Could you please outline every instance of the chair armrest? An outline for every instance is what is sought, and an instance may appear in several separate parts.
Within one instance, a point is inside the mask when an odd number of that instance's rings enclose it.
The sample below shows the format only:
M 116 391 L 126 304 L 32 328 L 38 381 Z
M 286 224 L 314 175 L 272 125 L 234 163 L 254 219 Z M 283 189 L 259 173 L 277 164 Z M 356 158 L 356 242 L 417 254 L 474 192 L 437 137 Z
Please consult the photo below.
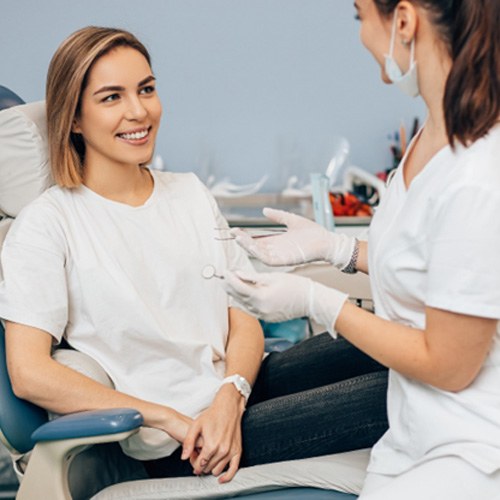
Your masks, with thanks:
M 32 434 L 32 438 L 36 443 L 30 458 L 16 498 L 18 500 L 31 500 L 35 498 L 47 498 L 53 500 L 71 500 L 68 482 L 68 470 L 73 457 L 85 449 L 88 445 L 118 441 L 126 439 L 138 431 L 143 421 L 142 415 L 137 410 L 124 408 L 80 412 L 63 416 L 42 425 Z
M 121 408 L 119 409 L 112 409 L 88 411 L 65 415 L 44 424 L 34 431 L 31 437 L 36 442 L 80 438 L 116 434 L 137 429 L 143 424 L 143 416 L 136 410 L 128 408 Z

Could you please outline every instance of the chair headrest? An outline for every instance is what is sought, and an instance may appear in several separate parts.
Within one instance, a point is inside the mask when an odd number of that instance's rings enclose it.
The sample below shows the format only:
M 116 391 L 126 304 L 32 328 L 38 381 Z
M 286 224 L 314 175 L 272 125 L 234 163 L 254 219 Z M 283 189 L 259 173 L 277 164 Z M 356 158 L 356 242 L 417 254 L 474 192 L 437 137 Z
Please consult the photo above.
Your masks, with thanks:
M 0 86 L 0 110 L 25 103 L 20 97 L 9 89 L 1 85 Z
M 44 101 L 16 106 L 0 111 L 0 212 L 11 217 L 15 217 L 23 207 L 33 200 L 54 183 L 51 175 L 48 154 L 46 118 L 45 105 Z

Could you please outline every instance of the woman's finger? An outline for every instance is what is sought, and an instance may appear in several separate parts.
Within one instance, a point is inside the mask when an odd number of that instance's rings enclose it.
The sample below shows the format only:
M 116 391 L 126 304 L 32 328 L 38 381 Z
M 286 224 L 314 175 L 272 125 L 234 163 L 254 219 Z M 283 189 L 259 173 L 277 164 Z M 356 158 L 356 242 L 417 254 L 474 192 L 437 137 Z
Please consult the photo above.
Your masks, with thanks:
M 229 467 L 227 471 L 221 476 L 219 478 L 219 483 L 223 484 L 228 482 L 232 480 L 234 477 L 239 468 L 239 466 L 241 458 L 241 454 L 239 452 L 238 454 L 233 456 L 229 462 Z
M 181 459 L 184 460 L 190 458 L 194 451 L 200 437 L 200 432 L 201 430 L 195 422 L 189 429 L 185 438 L 182 444 L 182 450 Z
M 230 459 L 229 451 L 227 450 L 219 450 L 218 453 L 214 454 L 209 462 L 205 465 L 203 469 L 203 473 L 207 474 L 211 473 L 216 476 L 220 474 L 226 467 Z
M 263 215 L 267 218 L 279 224 L 286 225 L 287 227 L 290 217 L 290 213 L 283 210 L 276 209 L 265 207 L 263 210 Z
M 224 279 L 222 283 L 225 289 L 230 293 L 242 299 L 245 299 L 252 295 L 252 286 L 249 281 L 251 281 L 250 279 L 246 280 L 241 278 L 239 273 L 233 272 L 229 270 L 224 270 L 223 275 Z

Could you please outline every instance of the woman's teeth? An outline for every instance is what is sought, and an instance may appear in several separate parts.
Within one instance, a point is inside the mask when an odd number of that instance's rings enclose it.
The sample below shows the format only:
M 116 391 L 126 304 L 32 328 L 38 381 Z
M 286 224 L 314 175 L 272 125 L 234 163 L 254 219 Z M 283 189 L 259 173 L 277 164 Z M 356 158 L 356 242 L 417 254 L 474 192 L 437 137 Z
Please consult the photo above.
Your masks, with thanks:
M 147 136 L 149 132 L 149 130 L 145 130 L 140 132 L 128 133 L 118 134 L 119 136 L 120 137 L 126 140 L 138 140 L 143 138 Z

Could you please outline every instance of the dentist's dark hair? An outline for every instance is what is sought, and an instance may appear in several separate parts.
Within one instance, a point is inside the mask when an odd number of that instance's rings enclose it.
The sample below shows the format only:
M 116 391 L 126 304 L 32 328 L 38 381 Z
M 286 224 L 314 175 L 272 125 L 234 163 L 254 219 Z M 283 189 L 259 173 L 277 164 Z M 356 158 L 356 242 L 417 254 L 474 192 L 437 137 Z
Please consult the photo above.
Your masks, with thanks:
M 82 135 L 72 132 L 75 119 L 79 117 L 82 94 L 86 87 L 90 72 L 94 64 L 102 57 L 118 47 L 130 47 L 140 52 L 151 67 L 151 58 L 146 48 L 135 36 L 127 31 L 113 28 L 89 26 L 75 32 L 63 41 L 55 53 L 49 65 L 46 86 L 46 105 L 49 151 L 52 172 L 55 182 L 62 187 L 73 188 L 77 187 L 82 183 L 85 148 Z
M 500 0 L 407 0 L 414 4 L 421 6 L 430 13 L 430 17 L 447 48 L 452 60 L 452 66 L 446 84 L 443 105 L 449 143 L 453 145 L 456 140 L 466 145 L 484 136 L 500 119 Z M 373 0 L 381 15 L 390 17 L 401 0 Z

